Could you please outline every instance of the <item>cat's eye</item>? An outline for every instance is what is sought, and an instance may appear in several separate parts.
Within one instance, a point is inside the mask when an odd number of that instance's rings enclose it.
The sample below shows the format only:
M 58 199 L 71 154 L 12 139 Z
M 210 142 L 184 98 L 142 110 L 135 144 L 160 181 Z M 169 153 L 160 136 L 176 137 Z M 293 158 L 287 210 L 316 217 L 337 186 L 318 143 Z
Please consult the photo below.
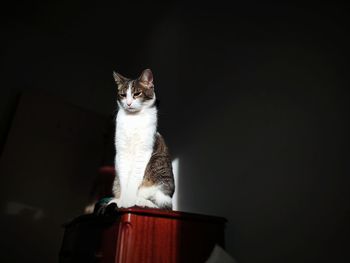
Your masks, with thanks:
M 132 95 L 135 97 L 137 97 L 141 95 L 141 92 L 137 92 Z
M 124 92 L 123 94 L 118 94 L 122 97 L 126 97 L 126 94 Z

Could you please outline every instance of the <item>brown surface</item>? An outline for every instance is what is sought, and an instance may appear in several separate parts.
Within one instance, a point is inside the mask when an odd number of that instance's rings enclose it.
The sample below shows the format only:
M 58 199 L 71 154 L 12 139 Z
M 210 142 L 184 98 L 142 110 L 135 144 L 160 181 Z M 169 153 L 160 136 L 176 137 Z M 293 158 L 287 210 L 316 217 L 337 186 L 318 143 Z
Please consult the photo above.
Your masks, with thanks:
M 127 209 L 120 209 L 117 214 L 108 218 L 89 216 L 80 217 L 66 226 L 66 233 L 73 229 L 78 229 L 80 225 L 86 225 L 82 229 L 85 234 L 80 233 L 81 236 L 92 236 L 95 248 L 95 253 L 87 252 L 80 255 L 71 250 L 80 246 L 80 252 L 86 248 L 92 249 L 92 245 L 82 245 L 81 242 L 85 242 L 89 239 L 83 238 L 77 238 L 78 235 L 74 235 L 78 243 L 70 248 L 63 246 L 61 253 L 61 262 L 96 262 L 87 258 L 86 254 L 90 253 L 98 262 L 105 263 L 133 263 L 140 262 L 149 263 L 204 262 L 209 256 L 215 244 L 217 243 L 224 247 L 224 229 L 226 220 L 224 218 L 173 211 L 166 211 L 154 209 L 143 209 L 135 207 Z M 68 235 L 65 235 L 65 243 L 73 244 L 68 239 Z M 92 235 L 86 235 L 87 230 L 96 233 Z M 92 229 L 100 229 L 99 235 Z M 70 261 L 69 254 L 72 258 Z

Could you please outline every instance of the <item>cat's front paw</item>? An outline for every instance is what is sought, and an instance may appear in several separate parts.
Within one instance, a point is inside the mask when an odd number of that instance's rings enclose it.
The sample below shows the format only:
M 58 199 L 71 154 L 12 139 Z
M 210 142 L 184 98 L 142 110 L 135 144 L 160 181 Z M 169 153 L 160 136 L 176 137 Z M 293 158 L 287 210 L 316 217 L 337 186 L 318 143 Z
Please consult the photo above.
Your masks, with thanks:
M 144 198 L 138 197 L 140 198 L 137 198 L 136 202 L 136 206 L 143 207 L 154 208 L 158 208 L 158 206 L 156 205 L 151 201 Z
M 125 208 L 129 208 L 135 206 L 136 201 L 132 199 L 128 199 L 127 198 L 120 200 L 120 206 L 118 207 Z

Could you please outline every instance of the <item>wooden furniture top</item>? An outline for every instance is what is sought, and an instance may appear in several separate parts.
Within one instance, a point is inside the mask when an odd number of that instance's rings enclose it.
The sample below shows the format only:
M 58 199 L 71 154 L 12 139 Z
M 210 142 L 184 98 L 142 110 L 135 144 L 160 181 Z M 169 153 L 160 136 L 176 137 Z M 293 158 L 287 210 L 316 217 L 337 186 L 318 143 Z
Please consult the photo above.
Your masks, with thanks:
M 224 223 L 226 222 L 226 219 L 222 217 L 213 216 L 209 215 L 205 215 L 193 213 L 177 211 L 167 210 L 158 209 L 144 208 L 137 207 L 133 207 L 131 208 L 126 208 L 118 209 L 118 213 L 122 214 L 126 214 L 126 213 L 146 216 L 159 217 L 163 217 L 177 219 L 186 219 L 197 220 L 212 221 Z
M 80 216 L 65 224 L 65 226 L 94 218 L 112 218 L 117 217 L 128 214 L 152 217 L 157 217 L 173 219 L 182 220 L 199 221 L 203 221 L 222 224 L 224 224 L 228 221 L 225 218 L 216 216 L 185 212 L 159 209 L 135 207 L 128 208 L 122 208 L 116 209 L 115 213 L 110 214 L 105 216 L 100 216 L 93 214 L 84 215 Z

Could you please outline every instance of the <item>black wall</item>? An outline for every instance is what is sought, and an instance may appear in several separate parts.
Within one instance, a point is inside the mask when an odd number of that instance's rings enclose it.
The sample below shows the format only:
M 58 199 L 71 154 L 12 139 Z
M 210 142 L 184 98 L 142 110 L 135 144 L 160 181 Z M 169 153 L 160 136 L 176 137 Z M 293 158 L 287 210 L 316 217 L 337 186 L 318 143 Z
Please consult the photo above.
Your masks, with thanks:
M 349 46 L 348 7 L 344 5 L 299 6 L 290 4 L 266 5 L 252 3 L 227 5 L 219 3 L 153 5 L 149 4 L 99 3 L 88 5 L 83 1 L 60 1 L 43 4 L 38 2 L 13 4 L 1 10 L 1 40 L 0 146 L 4 145 L 18 97 L 23 91 L 38 89 L 78 106 L 105 115 L 111 115 L 115 109 L 115 87 L 112 77 L 112 69 L 134 78 L 145 68 L 151 68 L 155 76 L 157 95 L 161 102 L 159 129 L 165 137 L 174 156 L 180 159 L 180 205 L 183 210 L 225 216 L 229 221 L 227 232 L 227 251 L 240 262 L 349 262 L 349 230 L 349 97 Z

